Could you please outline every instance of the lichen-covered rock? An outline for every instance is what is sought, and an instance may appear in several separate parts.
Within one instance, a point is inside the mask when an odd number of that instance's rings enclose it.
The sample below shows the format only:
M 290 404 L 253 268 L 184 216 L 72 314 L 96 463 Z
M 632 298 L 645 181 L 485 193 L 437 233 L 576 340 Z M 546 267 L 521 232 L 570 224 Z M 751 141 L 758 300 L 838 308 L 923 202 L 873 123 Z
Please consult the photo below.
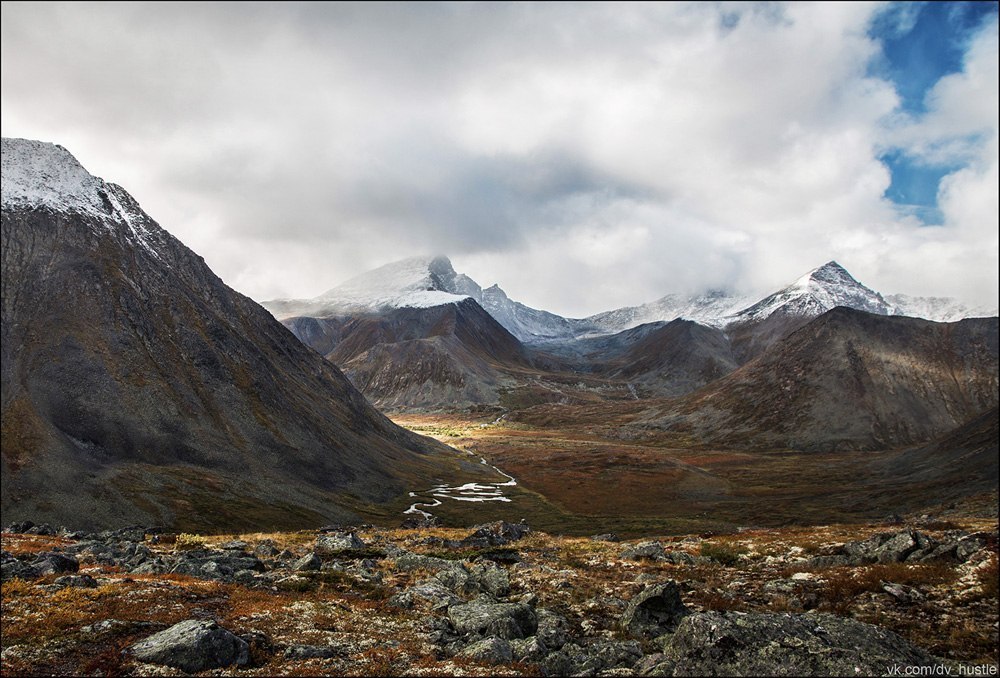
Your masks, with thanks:
M 468 658 L 487 663 L 493 664 L 510 663 L 513 659 L 513 654 L 510 642 L 502 638 L 492 637 L 472 643 L 459 652 L 457 656 Z
M 446 607 L 462 603 L 461 599 L 435 579 L 429 579 L 421 582 L 391 597 L 388 602 L 389 606 L 405 609 L 411 609 L 420 601 L 427 603 L 433 609 Z
M 487 547 L 492 546 L 502 546 L 521 539 L 531 531 L 529 526 L 523 522 L 515 524 L 504 521 L 498 521 L 493 523 L 477 526 L 474 532 L 460 541 L 461 546 Z
M 319 570 L 323 564 L 322 559 L 314 553 L 309 553 L 298 560 L 292 565 L 292 569 L 296 571 L 308 571 Z
M 497 603 L 485 598 L 478 598 L 463 605 L 455 605 L 449 608 L 448 616 L 456 631 L 462 636 L 476 634 L 485 637 L 495 636 L 507 640 L 525 638 L 535 634 L 537 627 L 537 618 L 534 610 L 529 606 L 522 603 Z
M 170 666 L 191 673 L 234 665 L 246 665 L 249 661 L 249 647 L 248 643 L 211 620 L 192 620 L 181 622 L 131 646 L 128 651 L 139 661 Z
M 848 675 L 886 675 L 893 666 L 941 666 L 940 661 L 887 630 L 853 620 L 822 614 L 818 615 L 708 612 L 687 616 L 663 647 L 665 660 L 654 667 L 645 668 L 644 675 L 723 675 L 736 676 L 781 675 L 841 676 Z
M 691 613 L 682 602 L 678 585 L 672 581 L 647 587 L 630 601 L 621 619 L 622 630 L 634 637 L 656 637 L 674 631 L 683 618 Z
M 620 557 L 626 560 L 644 560 L 642 559 L 656 560 L 664 557 L 665 553 L 663 547 L 659 542 L 653 541 L 646 541 L 627 548 L 623 550 Z
M 321 556 L 334 556 L 345 551 L 363 549 L 367 545 L 353 532 L 331 532 L 333 533 L 322 534 L 317 537 L 314 551 Z

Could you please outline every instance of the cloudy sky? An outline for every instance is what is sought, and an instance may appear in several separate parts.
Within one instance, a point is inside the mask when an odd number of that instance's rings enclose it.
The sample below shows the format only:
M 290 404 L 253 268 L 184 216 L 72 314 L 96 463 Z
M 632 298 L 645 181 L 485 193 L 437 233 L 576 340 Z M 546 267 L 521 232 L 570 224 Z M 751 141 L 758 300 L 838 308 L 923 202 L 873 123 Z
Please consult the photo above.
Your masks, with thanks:
M 2 134 L 62 143 L 93 173 L 126 187 L 155 219 L 200 254 L 227 283 L 254 298 L 310 297 L 370 267 L 415 254 L 444 254 L 484 286 L 498 281 L 512 297 L 536 307 L 576 316 L 710 287 L 766 292 L 833 258 L 879 292 L 956 296 L 968 302 L 996 306 L 998 281 L 998 3 L 619 4 L 125 4 L 2 3 Z

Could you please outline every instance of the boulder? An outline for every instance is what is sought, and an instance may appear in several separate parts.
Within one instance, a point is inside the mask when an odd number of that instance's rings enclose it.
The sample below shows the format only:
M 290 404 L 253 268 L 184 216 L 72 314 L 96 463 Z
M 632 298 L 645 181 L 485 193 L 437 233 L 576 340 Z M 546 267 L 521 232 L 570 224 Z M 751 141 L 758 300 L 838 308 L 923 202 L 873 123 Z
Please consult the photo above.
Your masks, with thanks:
M 654 541 L 647 541 L 629 547 L 622 551 L 621 555 L 621 559 L 630 560 L 641 560 L 645 559 L 652 560 L 656 560 L 664 557 L 665 553 L 661 543 Z
M 31 565 L 39 577 L 48 574 L 70 573 L 79 571 L 79 563 L 75 558 L 64 555 L 60 553 L 50 552 L 38 554 Z
M 513 654 L 511 643 L 502 638 L 491 637 L 470 644 L 456 655 L 462 657 L 490 664 L 496 664 L 509 663 L 513 661 Z
M 683 618 L 691 613 L 681 600 L 679 587 L 673 580 L 662 584 L 647 587 L 630 601 L 621 619 L 621 626 L 624 632 L 633 637 L 640 638 L 654 638 L 674 631 Z
M 477 526 L 474 532 L 460 541 L 459 545 L 463 547 L 492 547 L 505 545 L 518 540 L 530 533 L 530 527 L 523 522 L 516 524 L 503 521 L 496 522 Z
M 435 579 L 429 579 L 421 582 L 391 597 L 388 602 L 389 606 L 405 609 L 411 609 L 420 601 L 427 603 L 433 608 L 441 608 L 462 603 L 461 599 Z
M 298 560 L 293 564 L 291 569 L 297 571 L 312 571 L 321 569 L 323 563 L 321 558 L 314 553 L 309 553 Z
M 470 577 L 474 584 L 477 591 L 481 591 L 498 598 L 509 596 L 511 586 L 508 572 L 501 567 L 491 564 L 482 563 L 474 566 L 470 572 Z
M 130 646 L 128 652 L 139 661 L 170 666 L 191 673 L 234 665 L 246 665 L 249 661 L 249 647 L 248 643 L 211 620 L 192 620 L 181 622 Z
M 81 575 L 66 575 L 56 578 L 53 583 L 58 586 L 82 588 L 96 588 L 98 585 L 97 581 L 90 575 L 85 574 Z
M 857 621 L 824 614 L 804 614 L 728 613 L 707 612 L 687 616 L 663 647 L 665 661 L 645 670 L 644 675 L 728 675 L 732 676 L 791 675 L 825 676 L 886 675 L 896 666 L 923 666 L 943 668 L 940 661 L 887 630 Z
M 345 551 L 364 549 L 367 545 L 353 532 L 332 532 L 318 535 L 314 550 L 317 555 L 325 557 L 335 556 Z
M 451 606 L 448 611 L 448 616 L 457 633 L 463 636 L 478 635 L 484 637 L 494 636 L 508 640 L 526 638 L 537 633 L 537 618 L 534 610 L 529 606 L 522 603 L 497 603 L 487 598 L 478 598 L 465 604 Z

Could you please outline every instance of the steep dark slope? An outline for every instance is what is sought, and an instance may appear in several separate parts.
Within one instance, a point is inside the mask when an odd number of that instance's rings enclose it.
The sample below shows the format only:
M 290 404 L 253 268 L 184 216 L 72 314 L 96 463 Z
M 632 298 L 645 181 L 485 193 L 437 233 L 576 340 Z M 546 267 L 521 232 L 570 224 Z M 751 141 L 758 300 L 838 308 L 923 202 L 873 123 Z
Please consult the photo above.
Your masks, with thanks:
M 285 528 L 351 518 L 371 504 L 396 499 L 415 483 L 423 485 L 454 470 L 455 456 L 444 447 L 400 429 L 376 411 L 332 364 L 307 348 L 260 306 L 225 286 L 203 260 L 152 221 L 123 189 L 90 176 L 66 150 L 46 144 L 5 139 L 2 227 L 2 506 L 5 521 L 28 518 L 91 527 L 156 522 L 202 529 Z
M 924 446 L 905 450 L 880 460 L 872 468 L 886 485 L 898 486 L 905 485 L 910 494 L 914 495 L 909 503 L 915 506 L 925 506 L 933 502 L 952 501 L 971 494 L 995 491 L 1000 476 L 1000 415 L 996 406 Z M 901 510 L 905 509 L 906 504 L 901 503 Z
M 998 404 L 998 319 L 969 319 L 954 323 L 939 323 L 903 317 L 888 317 L 837 307 L 801 328 L 737 371 L 676 402 L 666 411 L 643 417 L 641 425 L 687 431 L 705 442 L 729 446 L 780 447 L 823 450 L 846 449 L 888 449 L 924 442 L 943 434 Z
M 626 331 L 631 336 L 625 337 L 620 350 L 612 348 L 590 353 L 587 358 L 601 363 L 601 372 L 610 378 L 623 379 L 641 386 L 656 395 L 680 395 L 689 393 L 735 370 L 738 366 L 727 338 L 722 331 L 687 320 L 676 320 L 642 333 L 643 326 Z
M 284 322 L 300 339 L 340 366 L 362 392 L 382 407 L 430 409 L 497 403 L 500 389 L 510 382 L 509 372 L 528 368 L 528 358 L 520 343 L 470 297 L 460 301 L 424 308 L 405 307 L 342 317 L 289 319 Z

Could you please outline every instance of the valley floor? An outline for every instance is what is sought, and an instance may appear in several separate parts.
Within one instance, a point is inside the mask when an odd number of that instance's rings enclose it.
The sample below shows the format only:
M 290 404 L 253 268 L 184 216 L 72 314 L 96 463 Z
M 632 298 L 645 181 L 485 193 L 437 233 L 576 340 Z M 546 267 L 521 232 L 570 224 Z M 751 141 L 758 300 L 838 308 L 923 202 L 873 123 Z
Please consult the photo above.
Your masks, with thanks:
M 946 480 L 922 484 L 894 476 L 892 463 L 900 451 L 819 453 L 788 450 L 758 451 L 721 450 L 695 446 L 677 434 L 621 435 L 629 428 L 618 425 L 645 407 L 641 402 L 598 405 L 593 417 L 587 407 L 550 407 L 519 413 L 518 422 L 491 415 L 398 413 L 390 415 L 397 424 L 476 455 L 517 479 L 518 486 L 504 489 L 511 503 L 462 504 L 447 501 L 432 510 L 447 525 L 467 525 L 490 520 L 526 520 L 532 525 L 554 534 L 583 535 L 612 531 L 625 536 L 719 532 L 730 532 L 738 528 L 864 522 L 910 512 L 987 517 L 997 515 L 996 492 L 968 497 Z

